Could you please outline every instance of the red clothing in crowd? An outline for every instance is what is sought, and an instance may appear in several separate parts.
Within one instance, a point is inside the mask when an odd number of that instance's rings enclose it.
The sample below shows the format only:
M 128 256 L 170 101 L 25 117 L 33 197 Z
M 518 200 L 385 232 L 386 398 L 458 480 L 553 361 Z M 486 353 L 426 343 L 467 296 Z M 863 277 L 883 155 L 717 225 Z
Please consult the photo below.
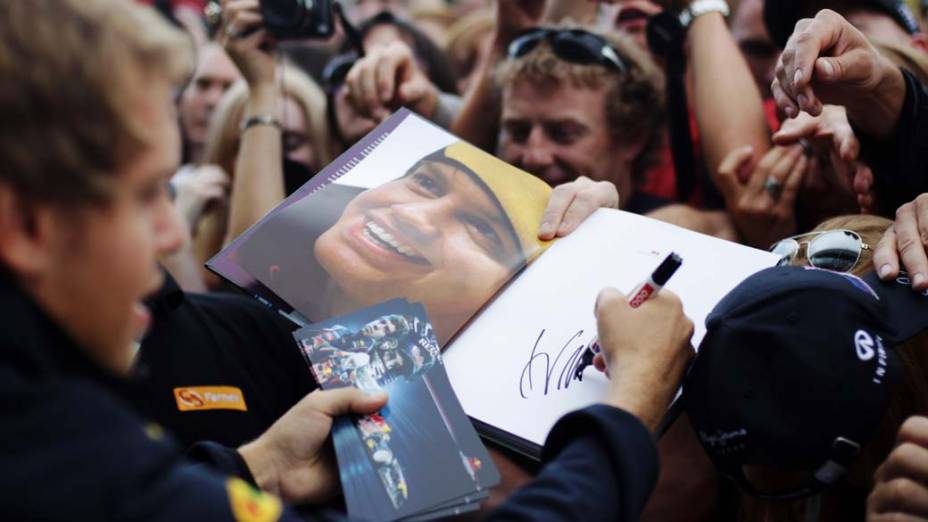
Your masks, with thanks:
M 637 190 L 655 196 L 678 202 L 675 173 L 670 145 L 668 142 L 662 151 L 658 164 L 647 172 L 642 183 Z M 702 176 L 703 165 L 698 126 L 692 111 L 690 117 L 690 128 L 694 150 L 694 158 L 697 164 L 696 173 L 700 176 L 700 180 L 706 179 Z M 771 98 L 764 100 L 764 110 L 767 117 L 768 124 L 774 132 L 780 128 L 780 122 L 777 113 L 775 101 Z M 697 182 L 696 188 L 689 203 L 699 208 L 704 207 L 703 200 L 704 188 L 703 183 Z

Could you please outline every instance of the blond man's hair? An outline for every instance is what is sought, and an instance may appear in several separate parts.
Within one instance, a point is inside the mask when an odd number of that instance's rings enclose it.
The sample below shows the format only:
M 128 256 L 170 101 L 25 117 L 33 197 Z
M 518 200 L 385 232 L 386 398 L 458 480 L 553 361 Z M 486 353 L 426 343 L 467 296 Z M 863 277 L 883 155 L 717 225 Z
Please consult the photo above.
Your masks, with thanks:
M 664 123 L 666 118 L 663 75 L 651 58 L 628 36 L 616 33 L 602 34 L 584 27 L 576 27 L 600 35 L 613 46 L 628 70 L 623 72 L 597 64 L 589 65 L 577 64 L 566 61 L 556 55 L 547 41 L 542 41 L 531 51 L 521 57 L 504 61 L 496 70 L 496 82 L 503 88 L 524 80 L 541 84 L 566 83 L 579 88 L 598 89 L 605 85 L 606 104 L 604 108 L 613 145 L 643 144 L 641 152 L 632 164 L 632 177 L 636 183 L 640 181 L 646 171 L 658 162 L 664 143 Z M 575 27 L 558 25 L 557 29 L 571 29 Z
M 192 43 L 152 9 L 127 0 L 5 0 L 0 3 L 0 171 L 0 183 L 6 183 L 27 200 L 77 205 L 106 201 L 109 181 L 123 164 L 143 146 L 144 125 L 133 113 L 140 92 L 148 82 L 165 80 L 178 85 L 192 70 Z

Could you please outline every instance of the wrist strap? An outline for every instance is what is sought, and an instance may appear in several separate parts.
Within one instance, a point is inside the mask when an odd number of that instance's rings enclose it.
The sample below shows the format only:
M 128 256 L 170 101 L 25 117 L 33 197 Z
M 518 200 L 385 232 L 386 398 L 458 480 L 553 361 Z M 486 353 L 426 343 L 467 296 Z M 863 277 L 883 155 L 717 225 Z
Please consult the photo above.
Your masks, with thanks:
M 688 27 L 694 19 L 704 14 L 714 12 L 718 12 L 727 18 L 730 13 L 730 8 L 725 0 L 695 0 L 685 9 L 679 14 L 681 23 L 684 27 Z
M 275 127 L 279 130 L 283 130 L 281 123 L 274 117 L 267 115 L 255 115 L 248 118 L 241 124 L 240 129 L 243 132 L 255 126 L 271 126 Z

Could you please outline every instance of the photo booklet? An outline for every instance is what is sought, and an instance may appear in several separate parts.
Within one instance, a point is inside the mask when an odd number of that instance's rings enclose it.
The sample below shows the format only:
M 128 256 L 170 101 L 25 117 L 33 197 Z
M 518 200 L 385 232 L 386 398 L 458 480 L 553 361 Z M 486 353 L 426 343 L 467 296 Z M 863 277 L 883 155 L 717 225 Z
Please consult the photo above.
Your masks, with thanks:
M 685 261 L 666 287 L 681 297 L 685 312 L 695 322 L 694 347 L 704 335 L 704 318 L 719 300 L 746 277 L 779 261 L 775 255 L 618 210 L 600 208 L 569 236 L 545 243 L 536 237 L 552 189 L 545 182 L 482 151 L 407 110 L 399 110 L 206 263 L 209 269 L 303 327 L 294 335 L 321 387 L 349 386 L 388 391 L 391 400 L 379 415 L 336 423 L 335 439 L 345 496 L 351 512 L 371 520 L 434 518 L 475 507 L 499 477 L 466 418 L 484 438 L 536 459 L 552 425 L 566 413 L 604 400 L 607 378 L 591 367 L 576 376 L 584 348 L 597 337 L 593 306 L 600 289 L 612 286 L 627 293 L 649 275 L 671 250 Z M 402 332 L 402 341 L 373 340 L 386 330 Z

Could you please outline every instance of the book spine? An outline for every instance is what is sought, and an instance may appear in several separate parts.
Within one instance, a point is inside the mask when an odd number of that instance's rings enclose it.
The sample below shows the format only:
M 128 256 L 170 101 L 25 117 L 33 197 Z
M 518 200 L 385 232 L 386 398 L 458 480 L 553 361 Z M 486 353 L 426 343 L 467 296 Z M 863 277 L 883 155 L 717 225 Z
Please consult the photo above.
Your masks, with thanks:
M 362 161 L 379 147 L 385 140 L 389 136 L 390 132 L 384 132 L 372 138 L 369 142 L 363 144 L 363 147 L 353 155 L 342 162 L 341 157 L 337 168 L 335 162 L 331 166 L 336 167 L 332 172 L 326 173 L 324 169 L 319 183 L 311 187 L 309 191 L 303 195 L 310 195 L 324 188 L 346 174 L 359 165 Z

